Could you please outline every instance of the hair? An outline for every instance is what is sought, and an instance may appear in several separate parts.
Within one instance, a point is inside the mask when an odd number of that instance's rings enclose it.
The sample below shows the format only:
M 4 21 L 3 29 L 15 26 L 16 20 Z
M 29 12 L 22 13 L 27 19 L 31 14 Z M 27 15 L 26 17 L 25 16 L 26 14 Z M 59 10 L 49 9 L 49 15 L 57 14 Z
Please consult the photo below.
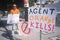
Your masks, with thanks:
M 14 6 L 18 6 L 15 4 L 11 5 Z

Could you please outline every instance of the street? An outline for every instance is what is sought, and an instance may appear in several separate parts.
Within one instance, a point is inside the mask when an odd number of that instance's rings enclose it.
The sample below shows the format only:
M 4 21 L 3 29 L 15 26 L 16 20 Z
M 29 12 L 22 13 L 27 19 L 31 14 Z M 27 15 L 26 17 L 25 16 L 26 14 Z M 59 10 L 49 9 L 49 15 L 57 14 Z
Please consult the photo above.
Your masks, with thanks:
M 14 34 L 14 37 L 13 35 L 14 40 L 40 40 L 40 30 L 38 29 L 31 29 L 31 32 L 29 34 L 25 34 L 23 31 L 22 33 L 21 26 L 19 30 L 20 34 L 21 35 L 16 34 L 18 35 Z M 60 32 L 60 27 L 55 27 L 55 28 L 54 32 L 49 33 L 47 32 L 42 32 L 41 36 L 41 40 L 60 40 L 60 34 L 59 30 Z M 6 30 L 4 28 L 0 28 L 0 40 L 10 40 L 8 36 L 7 35 L 9 34 L 6 34 Z M 7 26 L 8 30 L 11 30 L 12 28 L 12 26 Z M 20 24 L 19 24 L 20 26 L 22 25 Z

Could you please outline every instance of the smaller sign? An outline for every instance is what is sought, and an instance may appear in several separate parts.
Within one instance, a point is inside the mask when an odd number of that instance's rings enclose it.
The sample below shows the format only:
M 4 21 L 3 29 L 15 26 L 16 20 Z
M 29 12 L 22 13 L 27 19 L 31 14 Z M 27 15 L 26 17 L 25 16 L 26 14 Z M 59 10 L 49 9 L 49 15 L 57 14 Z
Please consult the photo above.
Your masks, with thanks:
M 8 14 L 7 24 L 9 24 L 18 23 L 19 21 L 19 14 L 15 14 L 11 15 L 13 14 Z

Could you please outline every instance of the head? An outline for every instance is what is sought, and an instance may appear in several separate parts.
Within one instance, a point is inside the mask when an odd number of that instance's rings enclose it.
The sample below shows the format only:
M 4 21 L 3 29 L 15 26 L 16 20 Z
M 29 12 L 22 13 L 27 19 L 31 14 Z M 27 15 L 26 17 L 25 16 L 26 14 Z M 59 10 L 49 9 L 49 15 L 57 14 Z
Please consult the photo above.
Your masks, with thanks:
M 13 4 L 13 9 L 16 9 L 17 8 L 16 4 Z

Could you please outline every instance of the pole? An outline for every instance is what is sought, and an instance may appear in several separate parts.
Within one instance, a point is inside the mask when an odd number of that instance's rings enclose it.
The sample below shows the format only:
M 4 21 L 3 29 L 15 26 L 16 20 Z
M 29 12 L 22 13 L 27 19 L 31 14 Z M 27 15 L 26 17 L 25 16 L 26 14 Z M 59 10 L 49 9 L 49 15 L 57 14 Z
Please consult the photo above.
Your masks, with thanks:
M 40 29 L 40 40 L 42 40 L 42 31 Z
M 28 21 L 28 7 L 25 7 L 25 21 Z
M 29 0 L 24 0 L 24 4 L 25 12 L 25 21 L 28 21 L 28 10 L 29 4 Z
M 40 30 L 40 40 L 42 40 L 42 31 Z M 41 0 L 39 0 L 40 1 L 40 4 L 41 4 Z M 41 6 L 41 5 L 40 5 Z

